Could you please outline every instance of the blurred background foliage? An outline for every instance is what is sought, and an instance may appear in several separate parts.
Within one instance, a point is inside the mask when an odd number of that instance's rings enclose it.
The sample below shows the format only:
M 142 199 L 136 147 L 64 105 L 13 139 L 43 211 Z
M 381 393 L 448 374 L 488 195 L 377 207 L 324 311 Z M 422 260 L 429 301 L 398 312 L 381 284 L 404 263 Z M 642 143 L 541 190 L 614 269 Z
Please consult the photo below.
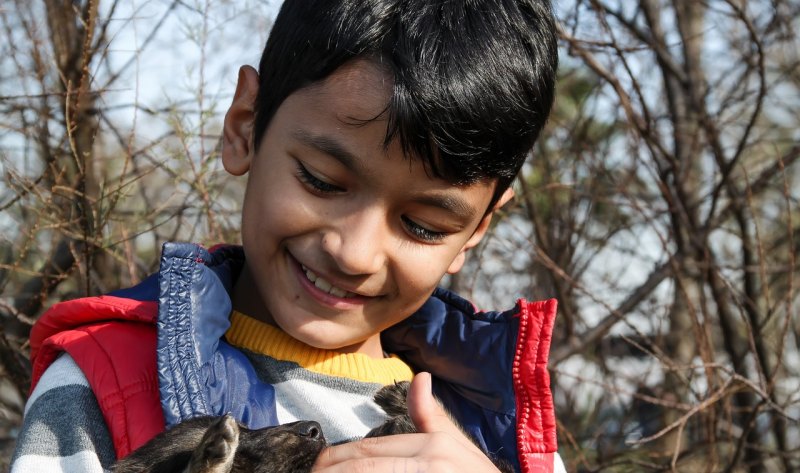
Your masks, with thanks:
M 464 271 L 442 282 L 487 307 L 506 307 L 517 297 L 559 299 L 559 315 L 550 360 L 559 427 L 560 452 L 570 471 L 797 471 L 800 467 L 800 323 L 797 306 L 800 152 L 800 4 L 787 0 L 563 0 L 555 3 L 562 49 L 557 101 L 548 126 L 515 185 L 517 199 L 503 211 L 490 236 L 472 254 Z M 156 269 L 160 246 L 166 241 L 237 242 L 243 180 L 226 175 L 217 158 L 221 118 L 232 95 L 238 64 L 256 64 L 278 3 L 252 0 L 156 0 L 132 2 L 113 0 L 8 0 L 0 8 L 0 171 L 0 455 L 7 463 L 20 422 L 29 379 L 27 336 L 31 325 L 46 307 L 59 300 L 101 293 L 137 282 Z

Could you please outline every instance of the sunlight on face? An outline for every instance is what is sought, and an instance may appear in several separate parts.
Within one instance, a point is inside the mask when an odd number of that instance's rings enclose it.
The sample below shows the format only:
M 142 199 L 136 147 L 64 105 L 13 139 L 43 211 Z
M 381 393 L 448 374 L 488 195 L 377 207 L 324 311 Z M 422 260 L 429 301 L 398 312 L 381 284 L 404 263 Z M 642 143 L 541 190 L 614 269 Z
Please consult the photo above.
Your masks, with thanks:
M 290 95 L 278 109 L 267 130 L 258 152 L 252 158 L 243 212 L 242 232 L 247 265 L 236 291 L 234 305 L 251 316 L 275 324 L 295 338 L 315 347 L 383 356 L 378 333 L 410 315 L 424 303 L 445 273 L 459 270 L 463 260 L 463 250 L 476 244 L 482 235 L 486 209 L 492 196 L 493 182 L 457 187 L 427 176 L 422 163 L 406 157 L 397 141 L 384 148 L 387 122 L 382 116 L 390 93 L 390 81 L 377 67 L 366 61 L 356 61 L 343 66 L 324 81 Z

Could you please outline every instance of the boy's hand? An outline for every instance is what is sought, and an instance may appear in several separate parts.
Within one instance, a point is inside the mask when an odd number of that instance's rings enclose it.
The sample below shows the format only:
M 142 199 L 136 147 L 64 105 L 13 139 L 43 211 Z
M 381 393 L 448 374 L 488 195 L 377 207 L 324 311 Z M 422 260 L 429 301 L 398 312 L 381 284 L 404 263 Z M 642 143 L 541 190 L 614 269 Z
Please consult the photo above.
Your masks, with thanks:
M 369 438 L 328 448 L 321 453 L 312 471 L 322 473 L 351 472 L 402 472 L 407 473 L 458 472 L 495 472 L 499 471 L 484 453 L 480 451 L 450 419 L 431 393 L 431 379 L 429 373 L 419 373 L 412 382 L 408 397 L 409 411 L 413 421 L 420 433 Z

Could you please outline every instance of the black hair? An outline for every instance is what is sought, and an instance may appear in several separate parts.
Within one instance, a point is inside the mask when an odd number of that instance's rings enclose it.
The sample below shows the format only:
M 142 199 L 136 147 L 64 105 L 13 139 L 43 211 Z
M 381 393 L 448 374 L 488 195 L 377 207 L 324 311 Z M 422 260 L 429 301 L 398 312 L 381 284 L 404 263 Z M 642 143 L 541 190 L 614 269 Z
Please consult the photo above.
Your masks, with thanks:
M 511 183 L 521 167 L 545 123 L 553 101 L 555 76 L 558 61 L 555 24 L 549 0 L 286 0 L 277 15 L 259 65 L 260 85 L 255 105 L 254 146 L 258 147 L 271 119 L 282 102 L 293 92 L 322 80 L 348 61 L 358 58 L 372 59 L 393 78 L 393 94 L 387 106 L 388 124 L 385 145 L 398 138 L 406 155 L 418 157 L 433 175 L 458 185 L 470 184 L 485 179 L 497 179 L 493 204 Z

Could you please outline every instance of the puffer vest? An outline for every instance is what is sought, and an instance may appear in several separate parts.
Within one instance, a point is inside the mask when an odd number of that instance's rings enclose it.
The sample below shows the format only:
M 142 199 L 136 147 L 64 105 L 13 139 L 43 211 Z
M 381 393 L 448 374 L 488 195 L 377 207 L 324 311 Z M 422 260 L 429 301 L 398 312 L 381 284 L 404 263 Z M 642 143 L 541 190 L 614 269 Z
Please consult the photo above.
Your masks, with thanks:
M 198 415 L 220 415 L 228 412 L 253 429 L 277 424 L 273 386 L 260 380 L 244 354 L 223 340 L 231 310 L 230 292 L 245 259 L 240 246 L 217 246 L 210 251 L 193 244 L 167 243 L 163 248 L 160 271 L 134 287 L 99 296 L 59 303 L 43 314 L 31 331 L 32 390 L 47 367 L 63 352 L 69 353 L 84 373 L 98 401 L 119 458 L 123 457 L 169 426 Z M 403 358 L 415 372 L 426 371 L 432 373 L 434 394 L 483 449 L 499 454 L 523 472 L 552 472 L 556 448 L 556 427 L 547 363 L 552 329 L 556 313 L 556 300 L 533 302 L 519 300 L 513 309 L 501 312 L 477 311 L 471 303 L 448 291 L 439 288 L 415 314 L 381 334 L 384 349 Z

